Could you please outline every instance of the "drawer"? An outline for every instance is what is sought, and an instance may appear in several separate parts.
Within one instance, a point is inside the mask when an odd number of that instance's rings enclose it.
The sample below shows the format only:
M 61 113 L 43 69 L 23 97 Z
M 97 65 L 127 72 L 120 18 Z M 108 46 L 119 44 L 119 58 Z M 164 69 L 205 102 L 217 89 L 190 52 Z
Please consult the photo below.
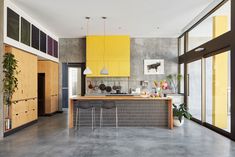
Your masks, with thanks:
M 28 107 L 26 102 L 24 101 L 20 101 L 14 104 L 12 104 L 12 114 L 17 113 L 22 113 L 28 110 Z
M 27 118 L 28 122 L 30 122 L 36 120 L 38 118 L 37 111 L 36 109 L 32 109 L 34 110 L 30 110 L 28 113 Z
M 30 111 L 34 109 L 35 110 L 37 110 L 37 99 L 32 100 L 34 99 L 32 99 L 28 101 L 28 110 Z
M 22 125 L 27 123 L 28 122 L 27 117 L 28 112 L 27 111 L 22 113 L 17 113 L 13 115 L 12 116 L 12 128 L 16 128 Z

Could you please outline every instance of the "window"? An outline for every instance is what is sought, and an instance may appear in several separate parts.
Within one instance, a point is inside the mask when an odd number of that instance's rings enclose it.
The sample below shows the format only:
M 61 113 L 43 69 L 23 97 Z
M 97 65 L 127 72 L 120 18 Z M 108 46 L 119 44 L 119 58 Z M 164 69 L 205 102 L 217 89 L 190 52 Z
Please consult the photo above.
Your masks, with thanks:
M 7 8 L 7 36 L 17 41 L 19 41 L 19 15 L 9 8 Z
M 230 0 L 227 2 L 218 9 L 208 17 L 204 20 L 198 25 L 196 27 L 189 31 L 188 36 L 188 49 L 189 51 L 221 35 L 231 30 L 231 2 Z
M 32 47 L 38 50 L 39 50 L 39 29 L 33 25 L 32 26 Z
M 28 21 L 21 17 L 21 43 L 23 43 L 29 46 L 30 46 L 30 23 Z
M 40 51 L 44 52 L 45 54 L 46 52 L 46 34 L 44 32 L 40 31 Z
M 201 60 L 199 60 L 188 64 L 188 99 L 188 103 L 189 111 L 195 119 L 201 120 L 201 82 L 202 84 L 201 77 Z
M 184 64 L 181 64 L 180 67 L 180 73 L 182 76 L 182 80 L 180 82 L 180 93 L 184 93 Z
M 228 132 L 232 131 L 231 130 L 231 106 L 230 99 L 231 87 L 230 72 L 231 74 L 230 65 L 230 52 L 226 52 L 207 58 L 206 59 L 206 122 L 219 128 L 223 129 Z
M 179 56 L 184 54 L 184 39 L 185 39 L 183 35 L 180 39 L 179 37 Z

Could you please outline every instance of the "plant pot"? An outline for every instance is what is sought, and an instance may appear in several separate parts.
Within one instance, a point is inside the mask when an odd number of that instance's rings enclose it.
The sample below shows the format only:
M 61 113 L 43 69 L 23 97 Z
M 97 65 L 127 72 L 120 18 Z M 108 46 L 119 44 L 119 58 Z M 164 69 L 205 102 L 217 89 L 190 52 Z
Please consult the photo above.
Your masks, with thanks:
M 174 126 L 179 127 L 183 125 L 184 123 L 184 117 L 182 117 L 181 123 L 178 118 L 179 117 L 174 117 Z

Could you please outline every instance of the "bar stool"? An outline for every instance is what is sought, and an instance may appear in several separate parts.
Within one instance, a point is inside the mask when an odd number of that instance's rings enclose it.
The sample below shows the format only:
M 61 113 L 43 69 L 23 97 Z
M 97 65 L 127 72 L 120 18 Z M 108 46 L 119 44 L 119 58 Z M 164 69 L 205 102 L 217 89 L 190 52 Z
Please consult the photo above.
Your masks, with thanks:
M 76 111 L 76 129 L 77 131 L 80 127 L 80 114 L 81 116 L 80 111 L 80 109 L 85 110 L 91 109 L 92 125 L 92 130 L 94 130 L 95 116 L 95 107 L 92 103 L 88 102 L 77 102 L 76 107 L 77 108 Z
M 103 121 L 103 109 L 109 110 L 115 108 L 116 112 L 116 118 L 115 116 L 116 122 L 116 128 L 118 128 L 118 109 L 116 104 L 115 101 L 103 101 L 102 105 L 101 103 L 100 112 L 100 129 L 102 127 Z

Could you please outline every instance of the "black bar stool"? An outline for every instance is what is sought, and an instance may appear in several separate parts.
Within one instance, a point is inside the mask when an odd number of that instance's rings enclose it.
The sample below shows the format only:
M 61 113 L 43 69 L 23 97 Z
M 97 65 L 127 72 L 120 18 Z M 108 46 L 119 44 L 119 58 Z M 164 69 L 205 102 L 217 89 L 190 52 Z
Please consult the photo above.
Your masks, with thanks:
M 118 109 L 116 104 L 115 101 L 103 101 L 102 105 L 101 103 L 100 112 L 100 129 L 102 127 L 103 123 L 103 109 L 109 110 L 110 109 L 114 109 L 115 107 L 116 113 L 116 118 L 115 116 L 116 122 L 116 128 L 118 128 Z
M 94 104 L 93 104 L 89 102 L 84 102 L 80 101 L 80 102 L 78 101 L 76 105 L 76 109 L 77 107 L 76 112 L 76 129 L 77 131 L 80 127 L 80 114 L 81 116 L 80 112 L 81 108 L 82 110 L 86 110 L 91 109 L 92 125 L 92 130 L 94 130 L 95 116 L 95 108 Z

